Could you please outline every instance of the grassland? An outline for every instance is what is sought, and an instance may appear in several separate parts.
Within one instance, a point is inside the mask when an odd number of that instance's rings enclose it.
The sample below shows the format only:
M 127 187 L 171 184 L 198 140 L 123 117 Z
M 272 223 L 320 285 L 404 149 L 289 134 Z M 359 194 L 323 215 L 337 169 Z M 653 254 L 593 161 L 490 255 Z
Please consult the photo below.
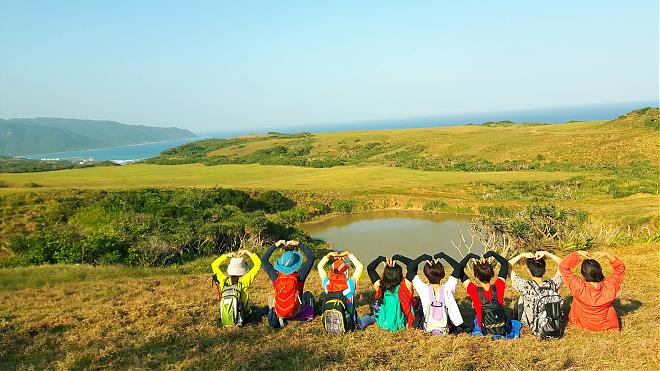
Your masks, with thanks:
M 466 336 L 433 337 L 416 330 L 389 333 L 374 327 L 342 337 L 326 337 L 318 319 L 311 323 L 294 323 L 280 331 L 273 330 L 264 322 L 239 329 L 220 328 L 216 325 L 217 297 L 210 284 L 208 274 L 158 274 L 142 276 L 125 271 L 122 277 L 114 267 L 89 268 L 87 279 L 80 280 L 81 267 L 69 266 L 22 268 L 2 271 L 2 280 L 19 276 L 24 282 L 20 286 L 6 285 L 0 288 L 0 369 L 82 369 L 86 368 L 195 369 L 353 369 L 376 368 L 401 369 L 628 369 L 651 370 L 660 368 L 657 324 L 660 319 L 660 303 L 657 278 L 660 272 L 656 245 L 635 245 L 609 250 L 621 257 L 627 265 L 626 278 L 615 305 L 623 324 L 622 332 L 590 333 L 569 327 L 563 339 L 549 342 L 539 341 L 525 332 L 521 339 L 510 341 L 497 341 Z M 273 286 L 261 272 L 254 284 L 251 297 L 255 305 L 264 306 Z M 366 313 L 374 293 L 363 276 L 356 300 L 360 313 Z M 473 315 L 463 289 L 459 289 L 457 299 L 466 320 Z M 312 271 L 306 287 L 316 293 L 320 291 L 319 278 Z M 505 301 L 511 310 L 517 295 L 508 288 Z M 44 275 L 57 275 L 61 279 L 44 286 L 41 280 Z
M 10 188 L 31 188 L 29 183 L 35 183 L 47 188 L 100 188 L 104 189 L 146 187 L 213 187 L 250 188 L 296 190 L 370 190 L 386 188 L 406 189 L 417 188 L 426 188 L 451 184 L 485 181 L 492 182 L 558 180 L 568 179 L 579 174 L 575 172 L 431 172 L 379 166 L 361 167 L 341 167 L 322 169 L 312 169 L 290 166 L 249 164 L 243 165 L 222 165 L 210 167 L 199 164 L 171 165 L 136 164 L 122 167 L 99 167 L 35 173 L 3 174 L 2 177 Z
M 532 125 L 504 124 L 417 129 L 286 135 L 281 134 L 255 135 L 226 140 L 214 139 L 191 143 L 165 152 L 148 162 L 164 164 L 199 163 L 210 165 L 233 163 L 253 163 L 324 167 L 352 165 L 366 166 L 379 165 L 414 168 L 426 170 L 468 170 L 473 171 L 539 169 L 593 169 L 617 167 L 640 161 L 658 162 L 657 130 L 655 124 L 660 116 L 659 109 L 643 109 L 630 113 L 612 121 L 576 122 L 549 125 L 537 124 Z
M 159 232 L 163 238 L 179 224 L 192 223 L 186 216 L 198 196 L 216 186 L 243 190 L 257 201 L 264 190 L 278 190 L 295 202 L 296 208 L 253 218 L 260 221 L 275 220 L 284 225 L 300 222 L 296 216 L 393 208 L 476 214 L 481 206 L 521 207 L 536 202 L 589 211 L 594 236 L 615 231 L 622 237 L 608 246 L 601 237 L 596 248 L 619 254 L 629 269 L 615 306 L 623 321 L 623 332 L 594 334 L 570 328 L 563 339 L 544 343 L 529 336 L 513 341 L 495 341 L 466 337 L 430 337 L 416 330 L 389 334 L 374 327 L 339 338 L 326 337 L 319 322 L 292 325 L 281 331 L 272 331 L 264 322 L 241 329 L 224 329 L 216 326 L 217 298 L 209 283 L 209 257 L 161 269 L 118 266 L 62 265 L 0 269 L 0 369 L 166 368 L 243 369 L 266 368 L 303 369 L 354 368 L 433 369 L 658 369 L 660 305 L 657 231 L 660 224 L 657 165 L 660 161 L 657 125 L 660 110 L 639 110 L 609 122 L 578 122 L 555 125 L 515 125 L 507 123 L 447 128 L 294 135 L 279 134 L 197 142 L 171 150 L 147 164 L 0 175 L 0 242 L 6 242 L 10 233 L 29 233 L 56 234 L 60 228 L 94 237 L 117 237 L 124 228 Z M 152 200 L 128 213 L 102 212 L 95 200 L 107 197 L 123 198 L 114 191 L 130 189 L 138 195 L 157 194 L 143 188 L 157 188 L 173 200 L 189 200 L 166 205 Z M 250 296 L 255 304 L 263 307 L 273 287 L 261 273 Z M 367 312 L 374 293 L 363 276 L 356 301 L 361 314 Z M 460 290 L 459 303 L 466 319 L 473 315 L 464 292 Z M 319 278 L 312 272 L 306 288 L 319 293 Z M 213 222 L 229 222 L 227 209 L 212 211 L 221 217 Z M 233 211 L 234 221 L 241 221 L 251 210 Z M 512 309 L 517 296 L 509 289 L 506 304 Z M 642 231 L 655 243 L 636 243 Z M 237 233 L 243 234 L 241 222 L 236 223 Z M 150 205 L 154 206 L 151 214 L 142 209 Z M 6 252 L 0 244 L 0 260 Z M 155 228 L 143 229 L 145 223 Z

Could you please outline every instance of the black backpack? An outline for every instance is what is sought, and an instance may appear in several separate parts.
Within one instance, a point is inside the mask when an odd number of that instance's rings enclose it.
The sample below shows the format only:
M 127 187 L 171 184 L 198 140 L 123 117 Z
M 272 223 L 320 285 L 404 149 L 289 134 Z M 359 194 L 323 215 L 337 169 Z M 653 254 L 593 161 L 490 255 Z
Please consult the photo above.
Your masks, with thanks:
M 327 294 L 321 309 L 322 313 L 322 322 L 325 329 L 328 334 L 344 334 L 344 333 L 355 330 L 355 322 L 352 314 L 348 312 L 348 309 L 346 299 L 342 292 L 331 292 Z
M 483 335 L 493 335 L 506 336 L 510 331 L 510 325 L 507 319 L 504 306 L 497 301 L 497 293 L 495 285 L 491 285 L 492 296 L 490 301 L 486 299 L 483 289 L 479 286 L 477 289 L 482 309 L 482 324 L 481 324 Z
M 563 335 L 562 316 L 563 318 L 562 308 L 563 300 L 558 293 L 558 290 L 553 281 L 547 280 L 540 287 L 535 281 L 530 281 L 530 287 L 534 290 L 535 294 L 533 305 L 533 317 L 530 324 L 530 328 L 533 334 L 544 339 L 557 338 L 561 338 Z

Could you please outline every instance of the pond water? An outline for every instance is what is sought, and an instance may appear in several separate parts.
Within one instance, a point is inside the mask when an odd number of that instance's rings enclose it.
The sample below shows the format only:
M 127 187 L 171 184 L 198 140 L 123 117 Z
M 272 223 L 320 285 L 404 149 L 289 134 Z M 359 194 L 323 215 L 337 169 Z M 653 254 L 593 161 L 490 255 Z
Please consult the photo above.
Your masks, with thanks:
M 460 259 L 468 252 L 464 244 L 460 252 L 452 243 L 460 246 L 461 238 L 461 230 L 468 245 L 472 242 L 468 228 L 469 216 L 461 215 L 433 214 L 421 212 L 392 210 L 335 216 L 318 222 L 303 224 L 302 228 L 312 237 L 329 243 L 333 250 L 339 251 L 348 250 L 352 252 L 362 261 L 365 266 L 372 260 L 380 255 L 388 257 L 398 253 L 411 258 L 415 258 L 424 253 L 433 255 L 441 251 L 456 259 Z M 484 251 L 483 246 L 475 240 L 471 251 L 481 255 Z

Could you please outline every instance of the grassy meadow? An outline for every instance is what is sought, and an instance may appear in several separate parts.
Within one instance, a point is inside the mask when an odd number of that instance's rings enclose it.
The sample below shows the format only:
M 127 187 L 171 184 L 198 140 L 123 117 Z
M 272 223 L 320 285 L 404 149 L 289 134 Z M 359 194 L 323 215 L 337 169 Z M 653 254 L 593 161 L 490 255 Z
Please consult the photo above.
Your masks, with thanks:
M 123 167 L 97 167 L 82 169 L 61 170 L 41 173 L 24 173 L 2 174 L 8 186 L 5 190 L 32 188 L 37 184 L 42 188 L 83 188 L 116 189 L 142 187 L 211 187 L 250 188 L 288 190 L 331 190 L 335 191 L 350 190 L 362 190 L 428 188 L 453 184 L 476 182 L 547 181 L 568 179 L 579 174 L 575 172 L 462 172 L 458 171 L 434 172 L 379 166 L 359 167 L 351 166 L 320 169 L 278 165 L 260 165 L 256 164 L 205 166 L 200 164 L 167 165 L 137 164 Z
M 0 173 L 0 336 L 0 369 L 156 369 L 422 369 L 659 369 L 660 336 L 659 257 L 660 226 L 658 109 L 641 109 L 611 121 L 540 124 L 490 123 L 457 127 L 292 135 L 275 133 L 189 143 L 140 164 L 25 173 Z M 319 321 L 293 324 L 276 332 L 264 322 L 236 330 L 217 327 L 217 297 L 209 279 L 212 256 L 244 243 L 258 251 L 275 239 L 308 238 L 297 226 L 303 222 L 336 214 L 394 208 L 482 216 L 493 209 L 511 213 L 531 205 L 552 205 L 558 219 L 577 210 L 589 215 L 577 232 L 579 242 L 553 245 L 560 255 L 576 249 L 606 250 L 619 256 L 629 269 L 615 305 L 623 324 L 623 331 L 595 334 L 569 328 L 563 340 L 545 342 L 526 335 L 515 341 L 494 341 L 466 336 L 432 337 L 418 331 L 387 333 L 374 327 L 342 337 L 326 337 Z M 260 273 L 250 294 L 254 305 L 265 306 L 273 285 Z M 356 297 L 359 313 L 367 313 L 374 294 L 364 274 Z M 467 322 L 474 315 L 463 288 L 456 297 Z M 306 286 L 316 294 L 320 292 L 319 276 L 313 270 Z M 511 311 L 518 296 L 508 288 L 506 304 Z M 572 299 L 566 289 L 562 290 L 568 304 Z M 324 244 L 314 243 L 320 254 Z
M 642 244 L 607 250 L 620 256 L 627 265 L 626 277 L 615 305 L 623 324 L 623 331 L 595 334 L 569 327 L 564 338 L 554 341 L 540 341 L 525 332 L 519 340 L 497 341 L 466 336 L 432 337 L 418 330 L 389 333 L 372 326 L 363 332 L 357 332 L 341 337 L 326 336 L 318 319 L 310 323 L 292 323 L 281 331 L 272 330 L 264 321 L 241 328 L 218 328 L 217 323 L 217 297 L 207 273 L 187 273 L 163 272 L 145 275 L 111 267 L 48 266 L 0 271 L 1 280 L 26 272 L 20 285 L 5 285 L 0 291 L 0 369 L 73 369 L 98 368 L 121 369 L 129 368 L 148 369 L 362 369 L 366 368 L 399 369 L 596 369 L 645 370 L 658 369 L 660 347 L 656 325 L 660 319 L 660 301 L 657 293 L 659 272 L 657 245 Z M 253 304 L 265 306 L 272 287 L 265 274 L 260 273 L 251 290 Z M 360 281 L 356 301 L 360 313 L 366 313 L 374 294 L 365 274 Z M 457 299 L 465 319 L 473 315 L 463 288 L 458 288 Z M 320 293 L 320 280 L 313 270 L 305 287 L 316 294 Z M 506 304 L 511 310 L 518 296 L 509 288 L 506 295 Z M 41 278 L 52 275 L 59 278 L 44 286 Z M 564 288 L 561 295 L 569 295 Z

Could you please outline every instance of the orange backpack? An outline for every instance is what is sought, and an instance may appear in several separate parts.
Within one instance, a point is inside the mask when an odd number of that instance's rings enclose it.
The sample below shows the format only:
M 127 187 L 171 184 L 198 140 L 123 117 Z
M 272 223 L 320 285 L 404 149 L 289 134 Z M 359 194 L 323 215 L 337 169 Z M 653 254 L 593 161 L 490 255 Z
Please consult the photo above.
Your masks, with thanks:
M 337 274 L 331 271 L 328 275 L 328 285 L 327 292 L 342 292 L 348 288 L 348 284 L 346 276 L 342 273 Z
M 286 274 L 278 273 L 278 277 L 273 283 L 275 290 L 275 301 L 274 305 L 275 311 L 279 317 L 285 318 L 290 317 L 296 314 L 300 308 L 302 302 L 300 296 L 298 288 L 298 273 L 296 272 L 290 274 Z

